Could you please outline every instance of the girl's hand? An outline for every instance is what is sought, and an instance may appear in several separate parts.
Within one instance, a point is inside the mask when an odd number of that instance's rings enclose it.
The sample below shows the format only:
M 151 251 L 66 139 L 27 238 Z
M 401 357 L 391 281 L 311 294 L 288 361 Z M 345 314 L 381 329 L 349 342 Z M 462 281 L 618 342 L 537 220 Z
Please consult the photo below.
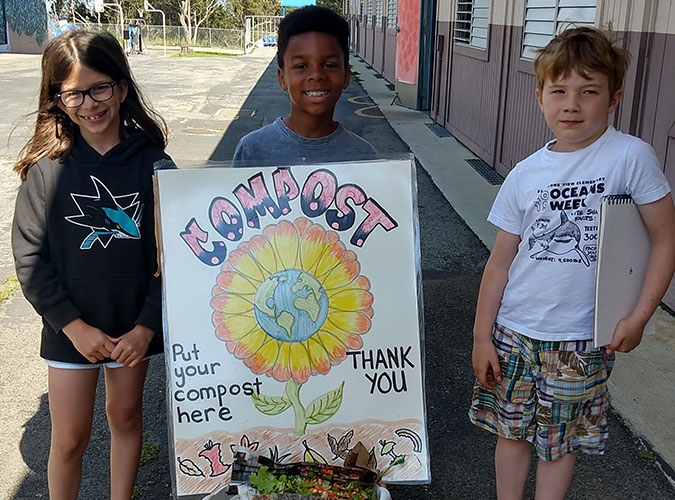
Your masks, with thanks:
M 110 357 L 126 366 L 133 368 L 142 360 L 147 352 L 150 343 L 154 337 L 154 331 L 142 325 L 136 325 L 132 330 L 118 338 L 112 340 L 116 345 Z
M 646 325 L 643 321 L 634 319 L 632 316 L 628 316 L 619 322 L 615 330 L 611 343 L 606 347 L 606 351 L 610 354 L 615 351 L 622 352 L 630 352 L 640 344 L 644 331 Z
M 77 318 L 65 325 L 62 329 L 64 333 L 71 341 L 76 349 L 89 361 L 93 363 L 110 357 L 115 347 L 113 339 L 100 330 L 86 323 L 81 318 Z
M 502 375 L 498 355 L 491 338 L 489 341 L 474 341 L 472 357 L 474 372 L 481 386 L 492 390 L 502 379 Z

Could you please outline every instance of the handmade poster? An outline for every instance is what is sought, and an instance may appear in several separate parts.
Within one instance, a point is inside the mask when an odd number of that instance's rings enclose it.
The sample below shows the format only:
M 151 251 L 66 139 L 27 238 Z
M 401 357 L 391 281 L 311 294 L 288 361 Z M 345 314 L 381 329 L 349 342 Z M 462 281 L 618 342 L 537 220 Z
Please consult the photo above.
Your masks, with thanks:
M 384 479 L 388 482 L 428 482 L 430 478 L 424 396 L 419 246 L 414 165 L 410 159 L 361 163 L 260 169 L 214 168 L 158 171 L 157 176 L 158 216 L 162 253 L 162 269 L 170 435 L 176 497 L 199 498 L 228 482 L 234 448 L 249 448 L 278 462 L 309 461 L 341 465 L 349 450 L 359 441 L 366 446 L 380 471 L 391 466 Z

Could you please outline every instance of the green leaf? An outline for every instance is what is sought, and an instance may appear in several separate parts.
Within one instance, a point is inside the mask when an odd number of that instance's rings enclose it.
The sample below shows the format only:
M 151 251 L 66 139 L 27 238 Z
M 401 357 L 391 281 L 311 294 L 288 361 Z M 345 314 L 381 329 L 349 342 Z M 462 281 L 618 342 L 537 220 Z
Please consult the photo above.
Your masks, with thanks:
M 308 424 L 315 425 L 324 422 L 334 415 L 339 409 L 342 403 L 344 382 L 343 380 L 339 388 L 326 393 L 312 401 L 306 408 L 306 420 Z
M 255 406 L 261 413 L 268 415 L 277 415 L 283 412 L 291 406 L 291 403 L 283 397 L 277 396 L 268 396 L 261 394 L 253 394 L 252 399 Z

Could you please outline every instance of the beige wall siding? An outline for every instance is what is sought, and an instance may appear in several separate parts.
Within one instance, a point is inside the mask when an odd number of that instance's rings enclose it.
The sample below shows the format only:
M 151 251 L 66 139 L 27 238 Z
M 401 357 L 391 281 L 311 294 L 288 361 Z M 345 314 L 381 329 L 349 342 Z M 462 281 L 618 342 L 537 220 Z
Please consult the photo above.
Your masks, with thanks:
M 615 31 L 634 32 L 646 32 L 660 34 L 675 34 L 675 0 L 605 0 L 599 2 L 600 12 L 600 26 L 610 23 Z
M 675 34 L 675 0 L 598 0 L 597 5 L 599 13 L 598 24 L 604 26 L 611 22 L 614 31 L 627 31 Z M 490 21 L 492 25 L 521 26 L 523 25 L 526 0 L 515 0 L 511 1 L 499 0 L 491 0 L 491 8 Z M 456 0 L 440 0 L 437 5 L 437 22 L 452 22 L 455 16 L 456 6 Z
M 451 13 L 454 12 L 454 5 L 453 0 L 442 0 L 437 3 L 436 21 L 441 22 L 449 22 L 451 19 Z
M 487 52 L 481 50 L 453 47 L 454 52 L 449 84 L 451 91 L 447 116 L 449 128 L 459 138 L 472 143 L 474 151 L 489 163 L 492 159 L 492 153 L 495 148 L 495 132 L 494 125 L 497 121 L 499 108 L 499 87 L 502 64 L 501 50 L 504 33 L 504 26 L 490 26 Z
M 14 53 L 39 54 L 42 53 L 42 49 L 38 44 L 34 37 L 23 34 L 19 34 L 15 32 L 10 28 L 8 31 L 8 35 L 10 47 L 10 51 Z

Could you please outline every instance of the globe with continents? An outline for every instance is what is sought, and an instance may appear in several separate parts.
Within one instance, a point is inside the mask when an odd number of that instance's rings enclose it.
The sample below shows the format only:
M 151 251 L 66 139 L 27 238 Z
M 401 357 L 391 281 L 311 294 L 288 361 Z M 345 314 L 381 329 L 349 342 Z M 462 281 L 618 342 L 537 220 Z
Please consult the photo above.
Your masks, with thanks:
M 258 288 L 255 295 L 254 304 L 255 317 L 263 330 L 272 337 L 283 342 L 301 342 L 306 340 L 319 330 L 326 319 L 328 312 L 328 301 L 325 290 L 319 281 L 309 273 L 296 269 L 288 269 L 276 273 L 268 277 Z

